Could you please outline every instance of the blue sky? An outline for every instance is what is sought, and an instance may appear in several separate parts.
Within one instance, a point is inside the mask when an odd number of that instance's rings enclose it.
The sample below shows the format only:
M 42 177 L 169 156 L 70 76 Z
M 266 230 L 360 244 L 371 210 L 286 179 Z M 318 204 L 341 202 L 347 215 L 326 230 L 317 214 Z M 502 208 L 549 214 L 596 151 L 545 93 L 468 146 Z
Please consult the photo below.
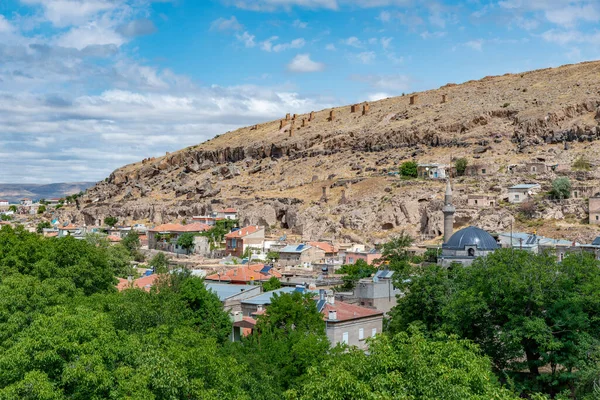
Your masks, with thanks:
M 366 100 L 372 100 L 493 75 L 536 69 L 600 58 L 600 0 L 420 0 L 14 0 L 0 0 L 0 183 L 100 180 L 124 164 L 196 144 L 237 127 L 278 118 L 288 112 L 303 112 Z

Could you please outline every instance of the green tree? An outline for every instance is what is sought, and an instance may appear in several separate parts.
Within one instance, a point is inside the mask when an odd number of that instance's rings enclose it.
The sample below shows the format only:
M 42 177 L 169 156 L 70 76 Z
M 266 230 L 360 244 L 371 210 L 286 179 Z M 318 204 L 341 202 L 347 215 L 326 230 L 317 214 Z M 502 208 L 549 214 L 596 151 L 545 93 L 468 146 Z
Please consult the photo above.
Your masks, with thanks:
M 46 207 L 45 205 L 41 205 L 38 207 L 37 214 L 42 214 L 46 212 Z
M 368 265 L 366 261 L 360 259 L 354 264 L 347 264 L 342 266 L 337 272 L 339 274 L 343 274 L 342 279 L 344 283 L 342 287 L 343 290 L 353 290 L 360 279 L 366 278 L 372 276 L 376 272 L 378 268 Z
M 177 245 L 185 250 L 188 255 L 193 248 L 194 248 L 195 242 L 195 236 L 193 233 L 187 232 L 180 235 L 177 240 Z
M 10 205 L 8 209 L 9 213 L 10 212 L 16 213 L 18 210 L 16 205 Z
M 402 163 L 400 167 L 400 172 L 401 176 L 408 178 L 414 178 L 418 177 L 418 169 L 417 171 L 418 164 L 414 161 L 407 161 L 403 163 Z
M 48 229 L 52 228 L 52 227 L 51 223 L 47 221 L 44 221 L 37 224 L 36 231 L 38 234 L 42 234 L 44 229 Z
M 149 265 L 153 269 L 155 273 L 164 273 L 168 272 L 169 263 L 169 259 L 163 252 L 159 252 L 150 260 Z
M 500 400 L 517 400 L 518 396 L 501 387 L 493 373 L 489 359 L 480 355 L 479 349 L 471 343 L 452 336 L 437 335 L 430 340 L 413 328 L 410 333 L 402 333 L 392 336 L 380 335 L 370 340 L 368 356 L 362 351 L 355 349 L 328 359 L 323 363 L 310 369 L 302 386 L 296 390 L 290 390 L 287 394 L 287 399 L 307 400 L 311 399 L 334 400 L 338 399 L 357 400 L 397 399 L 402 400 L 418 399 L 475 400 L 495 399 Z
M 267 254 L 267 261 L 271 261 L 273 260 L 278 261 L 280 258 L 280 253 L 276 251 L 269 251 Z
M 394 309 L 390 326 L 393 331 L 400 331 L 413 322 L 421 321 L 430 331 L 445 330 L 474 341 L 493 361 L 495 368 L 522 380 L 520 386 L 525 392 L 543 391 L 553 396 L 566 387 L 575 387 L 579 368 L 596 346 L 600 331 L 600 322 L 596 317 L 600 311 L 600 264 L 589 254 L 571 254 L 561 262 L 549 254 L 538 255 L 528 252 L 509 249 L 500 249 L 484 258 L 476 259 L 472 265 L 445 270 L 437 266 L 431 266 L 415 272 L 406 288 L 406 296 L 398 300 L 398 306 Z M 541 373 L 542 367 L 549 367 L 550 372 Z M 530 370 L 528 375 L 520 374 L 525 369 Z
M 440 254 L 441 254 L 441 249 L 437 248 L 428 248 L 425 253 L 424 256 L 424 261 L 427 262 L 432 263 L 436 263 Z
M 322 315 L 317 309 L 312 295 L 295 292 L 291 294 L 274 294 L 270 305 L 267 309 L 265 314 L 259 316 L 255 331 L 245 343 L 243 357 L 249 360 L 250 364 L 263 371 L 273 379 L 274 385 L 278 386 L 280 391 L 286 390 L 300 383 L 307 370 L 323 361 L 327 355 L 329 344 Z
M 0 216 L 0 220 L 5 221 L 10 221 L 14 218 L 10 215 L 2 214 Z
M 275 277 L 271 277 L 270 279 L 262 284 L 263 291 L 266 292 L 272 291 L 281 288 L 281 283 L 279 279 Z
M 138 231 L 130 230 L 126 236 L 122 239 L 121 244 L 130 251 L 131 254 L 133 255 L 140 249 L 141 245 L 139 235 L 137 232 Z
M 465 173 L 466 169 L 468 165 L 468 160 L 465 158 L 460 158 L 455 161 L 455 168 L 459 176 L 463 176 Z
M 118 218 L 111 216 L 109 216 L 104 219 L 104 224 L 110 227 L 114 227 L 118 222 Z
M 560 200 L 569 198 L 571 194 L 571 183 L 568 177 L 559 177 L 552 182 L 552 189 L 550 193 L 551 198 Z

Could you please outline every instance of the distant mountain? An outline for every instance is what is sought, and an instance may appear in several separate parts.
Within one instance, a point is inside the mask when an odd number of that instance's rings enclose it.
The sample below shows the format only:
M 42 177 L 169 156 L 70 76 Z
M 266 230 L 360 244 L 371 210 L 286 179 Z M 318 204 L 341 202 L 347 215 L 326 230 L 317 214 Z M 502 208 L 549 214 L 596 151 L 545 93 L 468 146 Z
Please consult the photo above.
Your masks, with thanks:
M 95 182 L 74 182 L 70 183 L 56 183 L 41 185 L 43 184 L 0 184 L 0 199 L 9 201 L 12 203 L 17 202 L 23 198 L 30 198 L 34 200 L 44 199 L 59 198 L 78 193 L 87 189 L 95 185 Z

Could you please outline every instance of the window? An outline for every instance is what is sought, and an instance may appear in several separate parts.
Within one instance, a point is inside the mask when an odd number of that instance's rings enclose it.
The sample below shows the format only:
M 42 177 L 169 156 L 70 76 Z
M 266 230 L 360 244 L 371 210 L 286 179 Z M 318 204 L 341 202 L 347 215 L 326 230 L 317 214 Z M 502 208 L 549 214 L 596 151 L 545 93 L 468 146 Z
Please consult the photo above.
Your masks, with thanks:
M 595 220 L 596 218 L 596 221 L 600 220 L 600 216 L 596 215 Z
M 375 327 L 374 329 L 373 327 L 371 336 L 374 337 L 375 337 L 377 333 L 377 329 Z
M 515 200 L 519 200 L 520 199 L 520 195 L 519 194 L 515 194 Z
M 470 257 L 474 257 L 475 255 L 475 250 L 473 248 L 469 248 L 468 251 L 468 256 Z
M 486 174 L 486 169 L 482 169 L 481 172 L 482 174 Z
M 237 246 L 237 239 L 233 238 L 235 239 L 231 239 L 231 248 L 236 248 Z
M 343 343 L 348 344 L 349 342 L 348 332 L 344 332 L 343 335 L 342 343 L 343 341 Z
M 535 166 L 531 168 L 532 173 L 533 172 L 536 172 L 536 167 Z
M 364 340 L 364 330 L 365 329 L 361 328 L 359 330 L 359 340 Z
M 355 263 L 354 262 L 354 258 L 353 257 L 349 257 L 348 259 L 348 263 L 351 264 Z
M 475 205 L 479 204 L 478 203 L 478 200 L 474 200 Z

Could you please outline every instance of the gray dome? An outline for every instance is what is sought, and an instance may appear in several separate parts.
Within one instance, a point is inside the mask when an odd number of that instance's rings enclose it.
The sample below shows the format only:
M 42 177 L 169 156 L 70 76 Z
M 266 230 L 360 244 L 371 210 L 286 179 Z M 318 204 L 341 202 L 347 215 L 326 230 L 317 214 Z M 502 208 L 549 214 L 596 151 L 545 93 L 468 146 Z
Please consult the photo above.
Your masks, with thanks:
M 466 246 L 477 246 L 478 251 L 479 250 L 489 251 L 498 249 L 499 247 L 495 239 L 487 232 L 477 227 L 471 226 L 460 230 L 452 235 L 449 241 L 443 245 L 443 249 L 458 250 L 464 250 Z

